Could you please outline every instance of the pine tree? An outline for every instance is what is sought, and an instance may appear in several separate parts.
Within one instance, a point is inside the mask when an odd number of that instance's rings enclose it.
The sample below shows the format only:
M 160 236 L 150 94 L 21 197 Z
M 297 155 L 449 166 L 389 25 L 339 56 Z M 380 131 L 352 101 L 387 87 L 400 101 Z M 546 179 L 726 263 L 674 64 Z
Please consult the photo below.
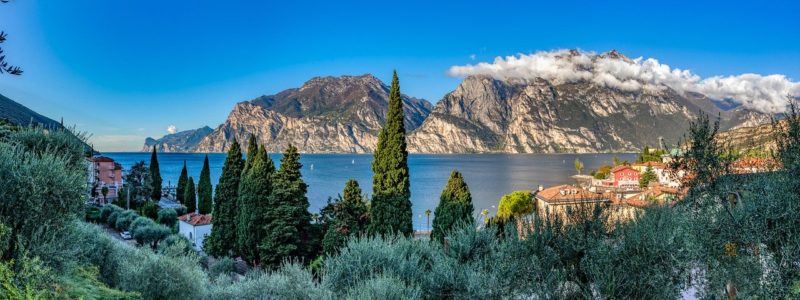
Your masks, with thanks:
M 472 202 L 471 194 L 468 186 L 464 180 L 462 174 L 456 170 L 453 170 L 443 191 L 440 196 L 440 201 L 435 211 L 431 236 L 432 239 L 442 242 L 448 232 L 456 228 L 461 225 L 474 225 L 474 220 L 472 215 L 474 208 Z
M 194 182 L 193 177 L 189 177 L 187 185 L 185 191 L 184 195 L 184 199 L 185 203 L 183 203 L 187 208 L 187 213 L 192 213 L 196 211 L 196 197 L 195 186 Z
M 162 185 L 163 181 L 160 172 L 155 145 L 152 150 L 150 166 L 149 165 L 150 175 L 151 199 L 155 200 L 157 201 L 161 199 L 162 189 Z
M 373 195 L 371 216 L 370 231 L 375 234 L 388 234 L 399 232 L 409 236 L 413 233 L 410 194 L 409 169 L 407 163 L 407 155 L 403 111 L 403 107 L 397 75 L 394 71 L 391 87 L 386 123 L 380 131 L 372 165 L 373 174 Z
M 639 180 L 639 184 L 640 188 L 644 188 L 648 186 L 651 181 L 657 181 L 658 179 L 657 175 L 656 175 L 651 166 L 648 165 L 645 171 L 641 175 Z
M 256 155 L 254 154 L 257 154 L 259 148 L 258 147 L 257 141 L 255 135 L 251 134 L 248 139 L 247 152 L 246 151 L 247 158 L 244 165 L 243 172 L 245 172 L 252 164 L 251 162 L 254 160 L 250 159 Z
M 212 187 L 211 182 L 208 155 L 206 155 L 204 161 L 203 167 L 200 174 L 199 181 L 197 187 L 198 207 L 200 214 L 210 214 L 212 209 Z
M 236 244 L 236 228 L 238 217 L 238 190 L 244 165 L 244 161 L 242 157 L 241 149 L 238 142 L 234 139 L 232 144 L 228 151 L 226 160 L 223 167 L 222 173 L 215 192 L 211 234 L 205 241 L 204 250 L 210 254 L 218 257 L 231 255 L 234 251 Z
M 339 197 L 334 205 L 334 215 L 333 224 L 328 228 L 323 241 L 323 249 L 325 253 L 330 254 L 335 253 L 337 249 L 345 245 L 349 237 L 364 235 L 368 222 L 368 213 L 366 204 L 360 186 L 356 180 L 351 179 L 346 182 L 343 192 L 343 196 Z
M 185 159 L 184 161 L 183 168 L 182 168 L 178 181 L 176 189 L 176 199 L 179 203 L 183 203 L 184 201 L 184 195 L 188 179 L 188 173 Z
M 275 170 L 273 163 L 263 146 L 248 157 L 251 166 L 243 175 L 239 187 L 239 194 L 237 234 L 237 252 L 244 260 L 254 265 L 259 265 L 261 261 L 259 246 L 265 235 L 265 227 L 269 220 L 265 210 L 270 206 L 269 200 L 272 189 L 272 178 Z
M 275 173 L 273 181 L 273 188 L 268 208 L 266 212 L 269 220 L 266 227 L 266 236 L 259 246 L 264 263 L 271 266 L 276 267 L 286 258 L 295 257 L 311 259 L 307 244 L 309 240 L 309 233 L 311 216 L 308 211 L 309 203 L 306 196 L 307 186 L 302 180 L 301 169 L 302 165 L 299 160 L 299 154 L 296 147 L 290 144 L 283 154 L 279 170 Z

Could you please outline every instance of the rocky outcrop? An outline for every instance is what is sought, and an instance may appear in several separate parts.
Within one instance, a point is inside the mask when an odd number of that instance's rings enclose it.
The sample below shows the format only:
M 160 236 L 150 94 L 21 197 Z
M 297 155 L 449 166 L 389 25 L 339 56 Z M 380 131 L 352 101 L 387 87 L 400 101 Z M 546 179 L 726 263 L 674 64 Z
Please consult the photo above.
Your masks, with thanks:
M 146 152 L 152 151 L 153 146 L 159 152 L 190 152 L 207 136 L 214 130 L 209 127 L 205 126 L 197 129 L 183 131 L 172 134 L 169 134 L 159 139 L 154 139 L 150 137 L 146 139 L 141 151 Z
M 241 142 L 247 140 L 250 134 L 255 134 L 261 144 L 265 145 L 270 152 L 283 151 L 289 143 L 298 147 L 301 152 L 323 153 L 327 152 L 360 153 L 372 152 L 377 142 L 377 134 L 384 122 L 387 109 L 389 88 L 371 74 L 361 76 L 319 77 L 310 80 L 301 87 L 287 90 L 272 96 L 263 96 L 253 100 L 236 104 L 226 120 L 192 150 L 199 152 L 224 152 L 234 138 Z M 418 127 L 428 115 L 432 107 L 428 101 L 403 95 L 406 131 L 410 131 Z
M 756 150 L 764 151 L 768 152 L 776 149 L 776 133 L 778 129 L 785 130 L 787 124 L 785 120 L 781 120 L 776 124 L 769 123 L 756 126 L 740 126 L 729 130 L 718 132 L 716 139 L 720 146 L 726 149 L 732 149 L 741 151 Z
M 637 92 L 622 91 L 586 81 L 555 83 L 539 78 L 534 80 L 510 79 L 496 79 L 482 74 L 468 77 L 452 92 L 439 101 L 426 121 L 409 136 L 409 150 L 413 152 L 432 153 L 477 153 L 492 152 L 515 153 L 604 152 L 637 151 L 645 145 L 657 146 L 661 139 L 674 146 L 700 111 L 714 116 L 721 115 L 724 130 L 742 124 L 760 124 L 770 119 L 768 115 L 740 108 L 724 111 L 707 98 L 698 94 L 684 95 L 666 87 L 662 89 L 643 89 Z

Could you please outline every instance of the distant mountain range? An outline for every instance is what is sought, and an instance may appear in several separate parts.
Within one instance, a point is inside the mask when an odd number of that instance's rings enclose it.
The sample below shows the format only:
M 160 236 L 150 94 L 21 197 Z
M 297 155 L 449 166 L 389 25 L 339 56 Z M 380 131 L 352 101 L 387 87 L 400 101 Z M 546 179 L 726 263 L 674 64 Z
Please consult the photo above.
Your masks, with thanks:
M 0 95 L 0 119 L 5 120 L 13 124 L 25 126 L 32 123 L 42 125 L 49 128 L 60 128 L 61 126 L 60 122 L 55 121 L 36 112 L 12 100 L 1 94 Z
M 206 125 L 204 127 L 196 129 L 183 131 L 172 134 L 169 134 L 157 140 L 148 137 L 145 141 L 145 143 L 141 151 L 147 152 L 152 150 L 154 146 L 158 152 L 190 152 L 207 136 L 214 130 Z
M 482 75 L 471 75 L 466 77 L 456 89 L 446 95 L 433 108 L 428 101 L 403 95 L 409 151 L 421 153 L 513 153 L 616 152 L 639 151 L 644 145 L 657 146 L 661 140 L 674 146 L 700 112 L 721 117 L 722 130 L 756 126 L 769 122 L 771 115 L 739 106 L 730 101 L 715 101 L 697 92 L 680 92 L 666 86 L 655 89 L 623 90 L 588 80 L 561 82 L 546 79 L 498 78 Z M 224 152 L 234 138 L 243 143 L 252 132 L 272 152 L 282 151 L 290 142 L 304 152 L 317 153 L 335 152 L 348 153 L 364 153 L 373 151 L 377 140 L 377 134 L 384 121 L 388 103 L 388 87 L 372 75 L 313 78 L 300 87 L 236 104 L 225 122 L 210 132 L 208 127 L 167 136 L 157 140 L 148 138 L 142 150 L 148 150 L 155 144 L 163 151 Z M 631 61 L 622 54 L 613 51 L 590 58 Z M 578 55 L 578 52 L 568 52 L 564 55 Z

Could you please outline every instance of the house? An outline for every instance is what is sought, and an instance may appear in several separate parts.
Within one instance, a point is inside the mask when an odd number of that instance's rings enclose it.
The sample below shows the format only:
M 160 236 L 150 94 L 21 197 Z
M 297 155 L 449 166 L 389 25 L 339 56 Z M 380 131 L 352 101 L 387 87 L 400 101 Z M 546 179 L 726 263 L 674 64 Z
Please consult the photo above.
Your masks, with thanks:
M 730 167 L 732 172 L 736 174 L 758 173 L 763 172 L 768 172 L 777 170 L 779 166 L 779 162 L 772 158 L 744 157 L 736 160 L 731 163 Z
M 192 243 L 192 245 L 195 250 L 202 251 L 203 246 L 203 242 L 206 236 L 210 235 L 212 226 L 211 222 L 212 218 L 212 214 L 201 214 L 193 212 L 178 217 L 179 223 L 179 233 L 189 239 Z
M 667 186 L 674 188 L 678 188 L 680 186 L 680 182 L 678 180 L 679 174 L 674 174 L 673 170 L 670 169 L 668 164 L 663 163 L 659 162 L 645 162 L 643 163 L 637 163 L 632 165 L 631 167 L 637 170 L 642 174 L 646 171 L 648 167 L 656 174 L 659 184 Z
M 538 187 L 540 188 L 535 194 L 536 209 L 541 215 L 555 213 L 564 213 L 567 208 L 574 208 L 582 204 L 592 204 L 608 202 L 608 198 L 602 194 L 589 191 L 573 185 L 561 185 L 547 188 Z
M 613 186 L 619 189 L 628 189 L 633 190 L 639 188 L 639 184 L 640 172 L 632 167 L 628 165 L 621 165 L 616 167 L 611 170 L 611 177 L 613 180 Z
M 87 185 L 90 194 L 98 195 L 93 199 L 97 202 L 104 204 L 117 197 L 119 190 L 123 185 L 122 170 L 122 166 L 109 157 L 103 156 L 95 156 L 87 159 L 88 169 L 88 176 Z M 104 199 L 101 191 L 103 187 L 108 187 L 108 193 Z
M 651 184 L 641 192 L 633 196 L 626 199 L 625 203 L 632 206 L 639 207 L 645 207 L 654 204 L 670 203 L 677 200 L 680 192 L 675 188 L 667 187 L 656 184 Z

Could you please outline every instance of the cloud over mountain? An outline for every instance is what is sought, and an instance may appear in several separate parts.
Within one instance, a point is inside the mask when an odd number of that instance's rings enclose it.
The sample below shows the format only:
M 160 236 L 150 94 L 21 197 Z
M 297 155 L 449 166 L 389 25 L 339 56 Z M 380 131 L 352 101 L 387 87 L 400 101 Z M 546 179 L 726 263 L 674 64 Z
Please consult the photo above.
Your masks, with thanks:
M 784 75 L 776 74 L 771 75 L 745 74 L 730 76 L 717 76 L 702 78 L 688 70 L 673 68 L 653 58 L 640 58 L 630 59 L 615 51 L 602 54 L 573 50 L 556 50 L 502 57 L 496 57 L 492 63 L 485 62 L 451 67 L 448 73 L 452 76 L 461 77 L 471 75 L 487 75 L 500 79 L 520 78 L 525 79 L 543 78 L 555 82 L 573 82 L 586 80 L 624 91 L 638 91 L 642 89 L 659 90 L 667 86 L 679 92 L 697 92 L 717 100 L 729 99 L 745 107 L 768 113 L 784 112 L 787 105 L 787 96 L 800 97 L 800 83 L 792 81 Z

